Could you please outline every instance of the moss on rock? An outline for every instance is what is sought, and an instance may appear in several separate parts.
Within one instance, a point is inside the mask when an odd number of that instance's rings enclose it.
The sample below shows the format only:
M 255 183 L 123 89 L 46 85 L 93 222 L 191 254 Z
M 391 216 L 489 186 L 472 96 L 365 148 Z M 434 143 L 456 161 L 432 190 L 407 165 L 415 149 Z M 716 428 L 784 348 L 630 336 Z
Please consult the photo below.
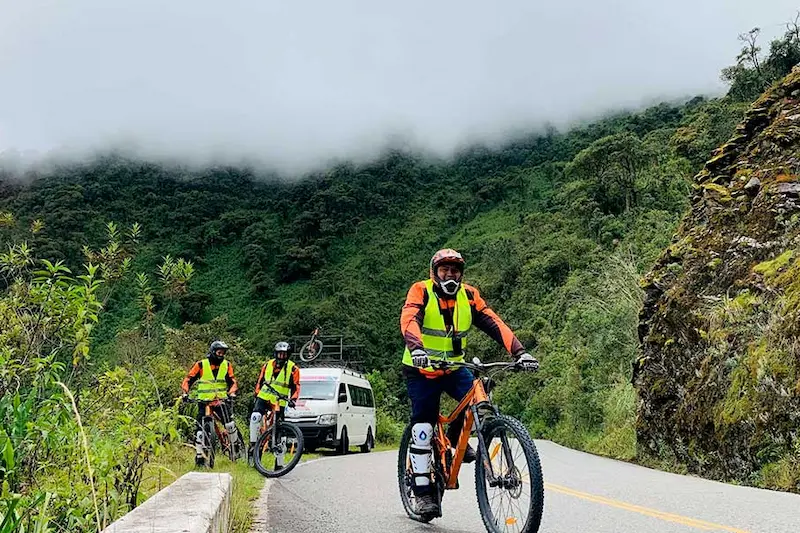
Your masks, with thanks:
M 800 190 L 799 125 L 800 101 L 787 97 L 800 89 L 800 68 L 761 97 L 746 114 L 734 137 L 719 149 L 696 177 L 692 206 L 670 245 L 641 283 L 646 295 L 638 327 L 643 351 L 635 366 L 634 383 L 640 398 L 636 428 L 639 446 L 646 462 L 680 461 L 690 471 L 707 476 L 797 491 L 800 480 L 800 436 L 800 342 L 800 266 L 795 249 L 800 243 Z

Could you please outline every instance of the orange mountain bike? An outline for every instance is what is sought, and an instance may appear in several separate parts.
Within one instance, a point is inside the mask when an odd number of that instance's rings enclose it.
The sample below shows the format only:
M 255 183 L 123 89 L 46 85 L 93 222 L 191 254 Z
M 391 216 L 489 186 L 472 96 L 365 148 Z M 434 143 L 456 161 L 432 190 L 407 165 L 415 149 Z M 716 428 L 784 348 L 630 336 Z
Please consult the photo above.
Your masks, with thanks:
M 482 363 L 476 357 L 472 363 L 441 362 L 433 366 L 441 370 L 467 367 L 476 375 L 471 390 L 448 417 L 439 416 L 432 441 L 433 453 L 431 484 L 435 489 L 440 505 L 445 490 L 458 488 L 458 476 L 474 423 L 477 437 L 477 459 L 475 469 L 476 490 L 480 513 L 487 531 L 491 533 L 510 532 L 533 533 L 538 531 L 543 513 L 544 491 L 540 461 L 534 442 L 525 428 L 518 420 L 501 413 L 492 402 L 490 394 L 494 384 L 490 374 L 502 370 L 524 370 L 515 362 Z M 398 456 L 398 479 L 402 503 L 409 517 L 419 522 L 428 522 L 437 516 L 419 514 L 417 510 L 409 452 L 412 426 L 408 424 L 402 437 Z M 453 422 L 461 412 L 465 413 L 465 420 L 453 453 L 443 425 Z
M 280 477 L 291 471 L 299 462 L 304 450 L 304 442 L 302 432 L 295 424 L 279 419 L 280 408 L 277 402 L 273 402 L 269 411 L 262 417 L 259 436 L 255 444 L 253 460 L 256 470 L 265 477 L 271 478 Z M 268 389 L 280 399 L 288 400 L 289 406 L 295 405 L 292 399 L 285 395 L 281 394 L 266 383 L 264 387 Z
M 233 462 L 245 455 L 245 444 L 238 426 L 233 419 L 232 398 L 218 399 L 207 401 L 188 398 L 183 398 L 185 403 L 204 405 L 205 414 L 202 419 L 201 429 L 203 433 L 203 465 L 209 468 L 214 468 L 216 451 L 218 445 L 225 455 Z M 220 408 L 221 415 L 213 408 Z

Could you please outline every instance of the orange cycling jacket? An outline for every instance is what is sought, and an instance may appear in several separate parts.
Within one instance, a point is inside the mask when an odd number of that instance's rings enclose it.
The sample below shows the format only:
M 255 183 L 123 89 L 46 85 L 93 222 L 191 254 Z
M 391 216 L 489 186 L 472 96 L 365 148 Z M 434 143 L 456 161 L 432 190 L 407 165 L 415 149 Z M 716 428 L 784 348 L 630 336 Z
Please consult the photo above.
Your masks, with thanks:
M 490 309 L 476 288 L 467 284 L 463 284 L 467 294 L 472 312 L 472 323 L 505 348 L 512 356 L 517 356 L 525 352 L 525 348 L 510 329 L 494 311 Z M 425 310 L 428 300 L 428 293 L 426 289 L 425 281 L 418 281 L 411 286 L 402 310 L 400 325 L 402 334 L 409 350 L 423 349 L 422 334 L 422 327 Z M 433 290 L 437 294 L 440 311 L 452 313 L 456 303 L 456 298 L 444 296 L 435 285 Z
M 299 397 L 300 391 L 300 374 L 299 367 L 295 365 L 290 376 L 289 388 L 290 390 L 290 398 L 295 400 Z M 265 376 L 268 363 L 274 365 L 274 358 L 262 366 L 259 376 L 256 383 L 255 392 L 255 396 L 258 396 L 262 387 L 265 382 Z
M 188 393 L 191 387 L 202 375 L 202 361 L 198 361 L 193 366 L 185 378 L 181 386 L 182 390 L 186 393 Z M 229 394 L 235 394 L 238 389 L 238 384 L 234 376 L 233 365 L 229 359 L 228 361 L 227 374 L 225 377 Z M 219 365 L 211 364 L 211 370 L 216 374 L 219 368 Z

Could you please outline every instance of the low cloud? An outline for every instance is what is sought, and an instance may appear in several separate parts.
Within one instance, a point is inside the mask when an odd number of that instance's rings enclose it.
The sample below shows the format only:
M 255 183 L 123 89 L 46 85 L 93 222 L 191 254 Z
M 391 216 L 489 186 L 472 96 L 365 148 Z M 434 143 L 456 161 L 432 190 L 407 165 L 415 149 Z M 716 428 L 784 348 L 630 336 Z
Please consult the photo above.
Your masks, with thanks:
M 213 161 L 262 163 L 288 172 L 302 172 L 334 158 L 368 159 L 396 140 L 444 156 L 467 141 L 497 142 L 513 132 L 552 124 L 561 126 L 611 110 L 641 106 L 659 100 L 724 91 L 718 72 L 739 53 L 737 34 L 762 25 L 767 46 L 768 38 L 782 33 L 782 22 L 792 17 L 797 5 L 787 0 L 764 2 L 720 0 L 659 2 L 567 0 L 549 3 L 512 0 L 496 3 L 473 0 L 425 2 L 324 1 L 288 2 L 267 1 L 151 0 L 0 0 L 0 151 L 26 162 L 54 154 L 83 156 L 108 149 L 124 149 L 148 158 L 173 159 L 202 164 Z

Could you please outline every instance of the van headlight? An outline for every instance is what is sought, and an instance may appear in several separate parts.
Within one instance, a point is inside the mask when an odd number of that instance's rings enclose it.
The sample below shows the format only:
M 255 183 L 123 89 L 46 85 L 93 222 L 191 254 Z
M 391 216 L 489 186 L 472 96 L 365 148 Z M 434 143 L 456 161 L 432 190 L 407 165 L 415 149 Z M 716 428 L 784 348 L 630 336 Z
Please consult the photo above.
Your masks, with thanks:
M 320 416 L 318 422 L 319 425 L 326 425 L 335 424 L 337 420 L 337 415 L 335 414 L 326 414 Z

